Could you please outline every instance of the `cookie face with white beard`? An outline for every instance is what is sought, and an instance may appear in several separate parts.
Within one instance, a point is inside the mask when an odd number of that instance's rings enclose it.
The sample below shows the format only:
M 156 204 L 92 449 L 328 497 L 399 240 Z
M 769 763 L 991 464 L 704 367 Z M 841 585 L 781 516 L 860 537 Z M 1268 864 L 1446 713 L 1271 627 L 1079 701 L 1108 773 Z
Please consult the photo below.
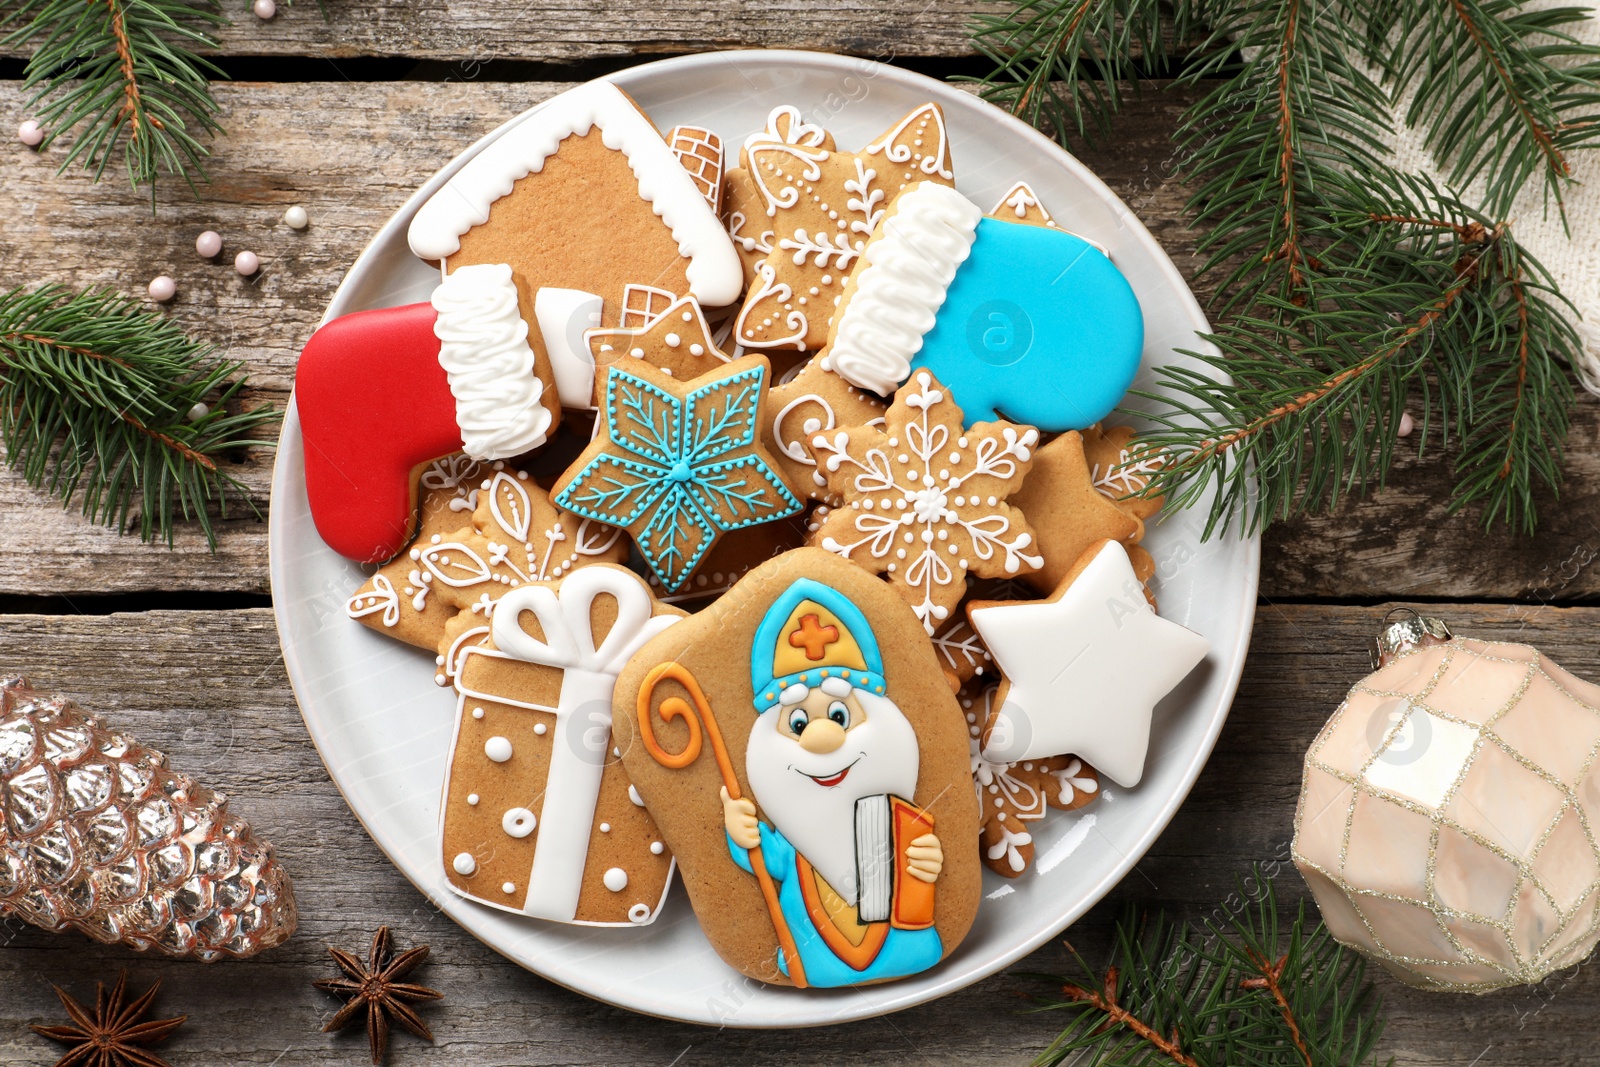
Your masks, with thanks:
M 674 856 L 708 939 L 727 962 L 749 976 L 776 984 L 829 988 L 892 980 L 933 968 L 958 944 L 970 926 L 979 899 L 978 814 L 970 786 L 966 724 L 920 623 L 885 583 L 829 552 L 806 547 L 755 568 L 722 600 L 647 643 L 625 669 L 615 690 L 614 728 L 625 765 Z

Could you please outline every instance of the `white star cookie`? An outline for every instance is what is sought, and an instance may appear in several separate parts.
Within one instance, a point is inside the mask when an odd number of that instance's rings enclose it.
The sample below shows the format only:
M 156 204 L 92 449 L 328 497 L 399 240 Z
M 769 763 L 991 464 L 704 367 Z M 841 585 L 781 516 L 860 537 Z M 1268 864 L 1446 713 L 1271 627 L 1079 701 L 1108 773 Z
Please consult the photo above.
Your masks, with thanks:
M 1015 762 L 1067 752 L 1078 754 L 1122 787 L 1136 786 L 1142 777 L 1154 706 L 1203 660 L 1211 647 L 1204 637 L 1158 616 L 1150 609 L 1124 546 L 1108 539 L 1090 548 L 1045 601 L 977 602 L 968 607 L 968 617 L 996 661 L 1004 680 L 996 696 L 999 706 L 983 744 L 983 757 L 996 762 Z

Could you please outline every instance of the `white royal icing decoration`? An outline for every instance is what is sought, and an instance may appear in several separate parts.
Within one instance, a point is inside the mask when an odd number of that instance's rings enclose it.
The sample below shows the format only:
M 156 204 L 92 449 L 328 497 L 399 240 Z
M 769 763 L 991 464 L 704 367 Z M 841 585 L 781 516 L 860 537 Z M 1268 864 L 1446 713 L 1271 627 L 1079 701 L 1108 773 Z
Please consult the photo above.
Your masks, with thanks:
M 907 189 L 897 199 L 894 213 L 883 223 L 881 235 L 866 244 L 853 284 L 854 290 L 835 325 L 833 339 L 822 359 L 823 368 L 836 372 L 856 386 L 888 396 L 909 376 L 911 359 L 918 353 L 960 265 L 967 259 L 983 212 L 963 195 L 947 187 L 925 181 Z
M 517 839 L 525 838 L 533 832 L 537 825 L 537 819 L 533 812 L 526 808 L 516 807 L 506 811 L 502 818 L 502 828 L 506 834 Z
M 607 870 L 602 879 L 607 889 L 613 892 L 620 892 L 627 887 L 628 877 L 625 870 L 614 867 Z
M 508 762 L 513 753 L 512 743 L 504 736 L 493 736 L 486 741 L 484 747 L 486 756 L 491 760 L 498 763 Z
M 1159 616 L 1149 606 L 1123 545 L 1111 540 L 1055 600 L 1007 603 L 969 611 L 969 617 L 1010 686 L 983 747 L 983 757 L 995 762 L 1014 762 L 1072 751 L 1120 786 L 1135 787 L 1142 776 L 1154 705 L 1204 659 L 1211 645 L 1204 637 Z
M 557 390 L 563 406 L 578 409 L 594 408 L 594 386 L 595 364 L 585 340 L 586 332 L 601 325 L 603 297 L 580 290 L 547 287 L 539 289 L 535 296 L 535 316 L 546 351 L 549 356 Z
M 460 236 L 488 220 L 491 206 L 527 175 L 540 172 L 568 136 L 585 136 L 598 125 L 606 148 L 623 152 L 637 181 L 639 193 L 670 230 L 680 253 L 690 261 L 686 270 L 691 293 L 707 306 L 724 306 L 736 301 L 743 286 L 743 267 L 719 218 L 655 127 L 615 85 L 596 81 L 552 99 L 508 130 L 473 158 L 419 209 L 408 231 L 411 250 L 425 260 L 442 260 L 460 250 Z
M 519 311 L 518 298 L 510 267 L 504 264 L 480 264 L 460 268 L 449 275 L 434 290 L 431 301 L 437 314 L 433 330 L 441 343 L 438 359 L 449 379 L 465 453 L 483 461 L 517 456 L 544 443 L 553 418 L 543 404 L 543 383 L 534 372 L 535 355 L 527 342 L 528 328 Z
M 452 865 L 455 872 L 462 876 L 469 876 L 475 873 L 477 865 L 473 856 L 466 852 L 461 852 L 454 857 Z
M 512 589 L 499 599 L 491 621 L 494 650 L 472 647 L 466 654 L 520 660 L 562 669 L 562 682 L 556 707 L 521 703 L 516 706 L 554 714 L 556 737 L 537 821 L 538 839 L 521 913 L 570 923 L 576 916 L 605 762 L 599 757 L 610 745 L 611 703 L 616 677 L 633 654 L 652 637 L 679 620 L 677 615 L 653 615 L 653 602 L 641 578 L 618 568 L 598 566 L 574 570 L 555 588 L 533 584 Z M 615 599 L 616 620 L 597 647 L 591 626 L 592 603 L 603 594 Z M 524 611 L 535 615 L 544 640 L 533 638 L 519 622 Z M 474 700 L 507 698 L 475 693 L 460 685 L 462 708 Z

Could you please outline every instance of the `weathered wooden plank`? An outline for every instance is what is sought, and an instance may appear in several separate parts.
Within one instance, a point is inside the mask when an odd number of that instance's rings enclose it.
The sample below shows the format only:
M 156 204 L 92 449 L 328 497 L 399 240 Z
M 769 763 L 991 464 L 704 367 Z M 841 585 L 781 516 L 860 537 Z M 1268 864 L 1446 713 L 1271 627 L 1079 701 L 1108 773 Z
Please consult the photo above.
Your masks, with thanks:
M 290 944 L 256 961 L 212 968 L 153 959 L 0 922 L 0 1062 L 49 1062 L 47 1049 L 24 1026 L 58 1018 L 49 981 L 83 992 L 123 965 L 140 981 L 163 977 L 162 1006 L 193 1017 L 167 1051 L 173 1065 L 359 1062 L 361 1038 L 320 1035 L 330 1003 L 308 983 L 326 972 L 323 942 L 356 945 L 379 923 L 390 922 L 405 941 L 429 940 L 436 953 L 421 976 L 449 996 L 429 1014 L 439 1042 L 430 1048 L 400 1036 L 393 1062 L 423 1064 L 625 1064 L 1024 1063 L 1046 1045 L 1058 1024 L 1051 1015 L 1020 1014 L 1018 994 L 1049 992 L 1027 972 L 1064 973 L 1070 965 L 1061 946 L 1046 947 L 1001 975 L 933 1004 L 877 1021 L 771 1037 L 666 1023 L 598 1005 L 516 969 L 434 911 L 368 840 L 326 776 L 302 727 L 280 661 L 270 613 L 259 611 L 0 617 L 1 670 L 26 670 L 41 684 L 69 692 L 226 792 L 277 846 L 296 879 L 303 928 Z M 1297 875 L 1282 860 L 1289 839 L 1302 752 L 1349 683 L 1367 670 L 1362 642 L 1377 627 L 1383 608 L 1263 607 L 1240 694 L 1212 761 L 1171 827 L 1111 897 L 1065 935 L 1093 962 L 1103 958 L 1110 921 L 1124 903 L 1176 906 L 1191 916 L 1205 915 L 1260 860 L 1290 903 L 1306 895 Z M 1600 981 L 1586 969 L 1546 986 L 1482 999 L 1418 993 L 1376 976 L 1391 1011 L 1384 1050 L 1409 1066 L 1460 1067 L 1492 1049 L 1484 1064 L 1527 1065 L 1580 1061 L 1592 1044 L 1592 1009 Z M 1600 651 L 1592 641 L 1600 610 L 1459 604 L 1445 611 L 1461 633 L 1534 641 L 1572 671 L 1600 678 Z
M 563 62 L 684 53 L 733 48 L 803 48 L 875 57 L 956 57 L 972 55 L 965 27 L 976 11 L 1005 11 L 1014 5 L 973 0 L 892 0 L 884 6 L 853 0 L 814 5 L 792 0 L 631 2 L 602 5 L 576 0 L 560 0 L 532 5 L 514 2 L 461 3 L 456 0 L 428 0 L 400 5 L 374 0 L 336 0 L 325 4 L 326 20 L 314 0 L 299 0 L 292 6 L 280 2 L 276 18 L 266 24 L 251 16 L 248 5 L 226 8 L 232 22 L 216 31 L 221 55 L 344 58 L 366 56 L 396 56 L 444 61 L 446 76 L 471 81 L 488 60 Z
M 563 83 L 397 83 L 226 84 L 218 89 L 231 135 L 217 142 L 212 175 L 198 202 L 165 187 L 159 217 L 115 176 L 93 186 L 80 172 L 56 177 L 49 155 L 40 157 L 12 141 L 0 150 L 1 285 L 55 280 L 74 285 L 107 284 L 135 294 L 157 273 L 171 273 L 180 286 L 170 314 L 250 364 L 256 399 L 281 404 L 292 381 L 294 360 L 344 272 L 383 221 L 440 165 L 486 130 L 563 87 Z M 1266 598 L 1416 596 L 1571 600 L 1600 594 L 1600 570 L 1587 565 L 1600 547 L 1600 404 L 1585 396 L 1573 428 L 1565 497 L 1545 508 L 1545 524 L 1537 540 L 1477 530 L 1473 515 L 1442 515 L 1451 475 L 1441 459 L 1403 461 L 1390 489 L 1372 500 L 1348 503 L 1337 515 L 1278 526 L 1269 535 L 1261 588 Z M 265 524 L 246 517 L 227 525 L 221 555 L 212 559 L 193 530 L 185 530 L 177 552 L 152 549 L 94 528 L 0 472 L 0 593 L 111 593 L 164 588 L 262 592 L 267 588 Z M 1172 178 L 1170 135 L 1188 94 L 1149 92 L 1127 114 L 1116 142 L 1083 157 L 1124 198 L 1187 274 L 1196 266 L 1182 212 L 1183 191 Z M 238 472 L 264 509 L 272 455 L 264 450 Z M 224 262 L 204 263 L 192 251 L 193 238 L 206 227 L 225 234 Z M 265 266 L 252 280 L 241 279 L 228 266 L 233 251 L 257 250 Z M 313 224 L 298 234 L 280 223 L 283 209 L 293 202 L 306 205 Z M 20 96 L 14 84 L 0 86 L 0 112 L 21 113 Z

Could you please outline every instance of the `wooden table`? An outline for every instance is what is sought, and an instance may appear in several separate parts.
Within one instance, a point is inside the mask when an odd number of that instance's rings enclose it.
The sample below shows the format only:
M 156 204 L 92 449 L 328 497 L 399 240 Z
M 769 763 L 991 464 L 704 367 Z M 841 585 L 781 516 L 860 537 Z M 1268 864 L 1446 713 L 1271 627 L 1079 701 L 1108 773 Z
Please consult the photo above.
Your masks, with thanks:
M 329 971 L 325 942 L 358 948 L 381 922 L 435 950 L 423 978 L 449 997 L 427 1014 L 438 1036 L 432 1048 L 400 1034 L 390 1058 L 395 1064 L 1025 1063 L 1054 1036 L 1059 1018 L 1022 1012 L 1023 996 L 1051 989 L 1028 972 L 1065 973 L 1066 953 L 1056 945 L 961 993 L 884 1019 L 781 1036 L 661 1022 L 595 1003 L 515 968 L 441 916 L 383 857 L 345 806 L 306 735 L 284 673 L 269 605 L 265 521 L 230 518 L 214 556 L 191 529 L 171 552 L 96 528 L 0 473 L 0 667 L 78 697 L 232 796 L 294 871 L 302 921 L 297 938 L 259 961 L 210 967 L 165 961 L 0 922 L 0 1063 L 50 1064 L 54 1053 L 25 1024 L 59 1019 L 50 981 L 91 996 L 93 980 L 130 966 L 138 983 L 163 978 L 161 1006 L 192 1018 L 164 1052 L 174 1065 L 363 1063 L 364 1038 L 318 1033 L 333 1004 L 308 983 Z M 331 0 L 329 24 L 304 0 L 264 25 L 232 2 L 220 60 L 242 80 L 217 87 L 229 136 L 218 141 L 198 203 L 166 182 L 159 216 L 113 172 L 98 186 L 7 139 L 0 151 L 0 285 L 105 284 L 133 294 L 163 271 L 179 281 L 171 315 L 249 364 L 255 397 L 282 405 L 292 384 L 296 356 L 346 269 L 375 230 L 428 175 L 487 129 L 577 80 L 658 55 L 737 46 L 806 47 L 890 58 L 935 75 L 982 69 L 965 44 L 966 0 L 809 3 L 665 0 L 607 8 L 561 0 L 539 3 Z M 1102 959 L 1111 920 L 1130 901 L 1202 913 L 1262 860 L 1287 901 L 1305 894 L 1286 858 L 1303 751 L 1349 684 L 1368 669 L 1364 645 L 1389 602 L 1426 603 L 1466 633 L 1534 642 L 1576 673 L 1600 678 L 1599 624 L 1600 554 L 1600 405 L 1585 396 L 1574 419 L 1565 498 L 1543 502 L 1545 524 L 1536 540 L 1478 530 L 1474 517 L 1445 515 L 1449 469 L 1402 444 L 1401 469 L 1386 492 L 1328 517 L 1277 525 L 1265 539 L 1254 642 L 1239 695 L 1212 761 L 1170 828 L 1106 903 L 1064 934 L 1092 960 Z M 1489 1065 L 1585 1062 L 1600 983 L 1587 968 L 1535 988 L 1482 999 L 1418 993 L 1377 975 L 1390 1015 L 1384 1050 L 1405 1064 Z M 1195 265 L 1169 138 L 1191 94 L 1151 87 L 1121 122 L 1115 143 L 1083 157 L 1133 208 L 1186 272 Z M 249 280 L 194 256 L 193 238 L 207 227 L 262 255 L 263 271 Z M 271 454 L 263 450 L 238 467 L 264 516 Z M 16 80 L 0 82 L 0 124 L 10 129 L 27 114 Z M 310 211 L 311 228 L 295 233 L 280 218 L 295 202 Z

